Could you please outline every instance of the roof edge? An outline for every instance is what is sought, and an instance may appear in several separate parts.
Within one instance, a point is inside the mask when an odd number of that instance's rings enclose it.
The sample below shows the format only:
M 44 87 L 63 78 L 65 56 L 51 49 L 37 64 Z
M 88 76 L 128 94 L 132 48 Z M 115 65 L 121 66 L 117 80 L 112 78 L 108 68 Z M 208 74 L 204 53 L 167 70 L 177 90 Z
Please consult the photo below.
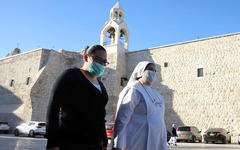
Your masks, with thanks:
M 39 48 L 37 49 L 36 49 L 29 51 L 18 54 L 10 56 L 4 57 L 5 58 L 0 58 L 0 61 L 3 60 L 9 59 L 15 57 L 22 55 L 24 55 L 30 53 L 31 53 L 42 50 L 49 50 L 56 51 L 52 49 Z
M 237 32 L 235 33 L 224 34 L 222 35 L 209 37 L 200 39 L 193 40 L 182 42 L 170 44 L 165 45 L 161 46 L 153 47 L 139 50 L 133 51 L 128 51 L 127 54 L 130 53 L 134 53 L 142 51 L 152 50 L 153 49 L 162 48 L 174 46 L 179 45 L 191 43 L 202 41 L 213 39 L 221 38 L 223 37 L 232 36 L 240 34 L 240 32 Z

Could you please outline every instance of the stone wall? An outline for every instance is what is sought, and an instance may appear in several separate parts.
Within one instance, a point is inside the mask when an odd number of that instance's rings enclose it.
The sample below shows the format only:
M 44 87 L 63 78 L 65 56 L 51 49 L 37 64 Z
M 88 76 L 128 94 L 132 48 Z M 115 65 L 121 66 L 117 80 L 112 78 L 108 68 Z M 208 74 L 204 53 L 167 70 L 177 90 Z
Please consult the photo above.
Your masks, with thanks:
M 8 121 L 11 127 L 13 127 L 19 124 L 19 122 L 25 121 L 31 119 L 31 114 L 32 108 L 29 94 L 32 87 L 37 77 L 36 76 L 39 70 L 40 62 L 42 51 L 43 50 L 39 49 L 28 53 L 20 54 L 8 57 L 0 60 L 0 117 L 0 121 Z M 27 80 L 30 81 L 27 86 Z M 10 85 L 12 81 L 12 87 Z
M 148 49 L 135 52 L 131 52 L 127 54 L 128 65 L 128 78 L 136 65 L 139 61 L 148 60 L 156 63 L 158 72 L 158 78 L 153 86 L 156 89 L 164 96 L 166 108 L 165 113 L 165 118 L 168 129 L 170 128 L 172 123 L 176 123 L 178 126 L 187 125 L 192 125 L 197 127 L 204 132 L 209 128 L 221 127 L 226 129 L 233 134 L 232 141 L 237 143 L 237 136 L 240 131 L 240 67 L 240 33 L 227 35 L 205 39 L 176 44 Z M 197 77 L 197 71 L 199 68 L 203 68 L 203 77 Z M 168 63 L 168 67 L 164 67 L 164 63 Z
M 52 85 L 59 74 L 66 69 L 72 67 L 78 67 L 82 66 L 83 62 L 82 56 L 79 53 L 75 52 L 61 51 L 61 53 L 51 50 L 46 50 L 44 51 L 42 57 L 43 55 L 42 61 L 43 59 L 45 63 L 41 63 L 46 65 L 43 65 L 41 70 L 42 70 L 40 74 L 31 91 L 31 100 L 33 109 L 32 116 L 31 120 L 37 120 L 46 121 L 46 116 L 48 103 L 48 99 L 51 89 Z
M 111 64 L 107 65 L 106 70 L 103 76 L 102 75 L 102 80 L 104 84 L 105 85 L 109 96 L 109 100 L 106 108 L 107 112 L 106 120 L 109 122 L 110 122 L 114 121 L 116 110 L 118 99 L 118 95 L 124 87 L 124 82 L 120 81 L 123 80 L 121 79 L 126 77 L 126 54 L 127 50 L 119 44 L 116 44 L 112 45 L 104 46 L 107 52 L 107 56 L 108 62 Z
M 117 80 L 116 82 L 117 75 L 116 71 L 117 63 L 117 49 L 116 51 L 117 46 L 115 45 L 108 45 L 110 46 L 105 46 L 105 48 L 107 52 L 107 59 L 109 63 L 106 67 L 106 69 L 104 73 L 101 78 L 101 80 L 105 86 L 108 94 L 109 99 L 108 103 L 106 107 L 107 115 L 106 120 L 109 121 L 113 118 L 113 115 L 115 111 L 115 107 L 114 106 L 117 102 L 116 88 Z
M 70 67 L 78 67 L 82 66 L 83 62 L 82 55 L 76 52 L 70 52 L 62 50 L 61 53 L 57 52 L 53 50 L 43 49 L 38 49 L 33 51 L 21 54 L 8 57 L 0 60 L 0 121 L 7 121 L 12 128 L 12 129 L 21 122 L 26 121 L 32 120 L 39 121 L 46 121 L 46 116 L 48 101 L 48 97 L 53 83 L 58 74 L 64 70 Z M 13 84 L 11 87 L 10 84 L 13 80 Z M 29 84 L 27 86 L 27 80 L 29 80 Z

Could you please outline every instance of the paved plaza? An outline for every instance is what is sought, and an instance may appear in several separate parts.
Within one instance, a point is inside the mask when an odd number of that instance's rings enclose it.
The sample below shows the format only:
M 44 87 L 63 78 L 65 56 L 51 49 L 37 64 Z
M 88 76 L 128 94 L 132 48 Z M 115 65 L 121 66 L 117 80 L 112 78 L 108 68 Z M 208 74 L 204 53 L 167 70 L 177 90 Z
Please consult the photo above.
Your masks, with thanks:
M 236 144 L 213 144 L 197 143 L 178 143 L 178 146 L 177 147 L 173 146 L 169 146 L 168 149 L 169 150 L 240 150 L 240 145 Z
M 4 134 L 0 134 L 0 150 L 45 150 L 47 140 L 44 138 L 40 136 L 35 138 L 25 137 L 22 136 L 18 137 L 13 136 L 15 135 L 10 134 L 6 135 Z M 238 144 L 214 144 L 194 143 L 178 143 L 178 145 L 177 147 L 173 146 L 169 146 L 168 149 L 169 150 L 240 150 L 240 145 Z
M 15 137 L 14 135 L 10 134 L 6 135 L 2 134 L 0 134 L 0 150 L 45 150 L 47 140 L 44 138 L 39 136 L 39 137 L 34 138 L 19 136 L 21 137 Z

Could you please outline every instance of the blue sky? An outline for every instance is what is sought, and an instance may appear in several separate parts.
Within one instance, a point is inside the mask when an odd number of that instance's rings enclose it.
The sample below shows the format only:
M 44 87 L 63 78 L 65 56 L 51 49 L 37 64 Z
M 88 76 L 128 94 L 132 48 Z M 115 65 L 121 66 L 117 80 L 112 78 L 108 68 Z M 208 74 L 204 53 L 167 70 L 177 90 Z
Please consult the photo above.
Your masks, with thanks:
M 19 44 L 19 48 L 24 52 L 30 51 L 40 47 L 58 50 L 61 48 L 72 51 L 79 51 L 87 45 L 96 44 L 100 43 L 100 33 L 104 24 L 109 18 L 110 9 L 114 6 L 117 0 L 89 0 L 85 1 L 75 0 L 0 0 L 0 58 L 2 58 Z M 197 38 L 204 38 L 226 34 L 240 32 L 240 0 L 137 0 L 119 0 L 125 12 L 125 17 L 130 33 L 130 38 L 129 51 L 132 51 L 159 46 L 193 40 Z

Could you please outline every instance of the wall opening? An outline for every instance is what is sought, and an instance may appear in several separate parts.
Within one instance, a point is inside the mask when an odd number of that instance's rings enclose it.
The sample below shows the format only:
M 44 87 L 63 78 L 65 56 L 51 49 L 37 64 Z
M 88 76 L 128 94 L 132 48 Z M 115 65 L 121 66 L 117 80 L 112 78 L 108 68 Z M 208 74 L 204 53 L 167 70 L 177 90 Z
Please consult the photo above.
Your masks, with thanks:
M 108 29 L 105 36 L 105 40 L 104 45 L 110 45 L 114 44 L 115 40 L 115 30 L 112 26 L 109 30 Z
M 197 71 L 197 77 L 203 77 L 203 68 L 198 68 Z
M 164 65 L 164 67 L 168 67 L 168 62 L 165 62 Z
M 13 87 L 15 82 L 13 79 L 10 81 L 10 87 Z
M 26 80 L 26 85 L 29 85 L 30 81 L 31 78 L 29 76 Z
M 125 30 L 122 29 L 120 32 L 120 42 L 119 40 L 120 44 L 121 45 L 125 48 L 127 48 L 127 39 Z

